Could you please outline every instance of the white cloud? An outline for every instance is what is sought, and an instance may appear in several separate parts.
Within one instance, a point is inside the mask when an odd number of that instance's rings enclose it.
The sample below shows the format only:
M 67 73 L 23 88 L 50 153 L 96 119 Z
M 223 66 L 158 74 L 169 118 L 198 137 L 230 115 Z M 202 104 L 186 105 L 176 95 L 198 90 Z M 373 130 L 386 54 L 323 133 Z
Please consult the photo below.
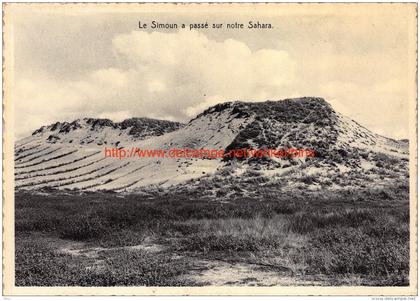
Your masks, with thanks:
M 60 120 L 70 120 L 87 116 L 102 117 L 126 116 L 122 112 L 128 112 L 130 116 L 166 117 L 183 121 L 218 101 L 242 100 L 255 101 L 305 96 L 322 96 L 332 103 L 336 109 L 363 124 L 373 131 L 400 138 L 408 136 L 408 117 L 409 89 L 415 88 L 413 61 L 411 18 L 414 10 L 409 6 L 381 5 L 381 9 L 361 9 L 360 13 L 344 9 L 315 9 L 309 14 L 298 9 L 296 13 L 280 12 L 269 15 L 274 28 L 266 31 L 232 30 L 173 31 L 151 32 L 140 30 L 131 31 L 139 18 L 148 24 L 154 19 L 167 20 L 170 14 L 174 22 L 183 23 L 191 22 L 191 13 L 181 13 L 174 15 L 162 10 L 151 15 L 148 10 L 108 13 L 97 12 L 88 18 L 83 14 L 58 11 L 38 11 L 31 6 L 28 10 L 20 8 L 13 13 L 14 57 L 14 77 L 12 102 L 16 105 L 16 129 L 18 137 L 44 124 Z M 263 17 L 258 11 L 247 14 L 235 13 L 218 15 L 218 22 L 230 23 L 232 14 L 237 15 L 238 21 L 246 23 L 250 17 Z
M 262 49 L 253 51 L 243 42 L 232 39 L 217 41 L 209 39 L 203 34 L 196 31 L 180 31 L 176 33 L 167 33 L 134 31 L 130 33 L 115 36 L 112 41 L 112 50 L 120 63 L 116 66 L 91 72 L 81 79 L 60 81 L 50 78 L 23 78 L 18 80 L 18 88 L 15 95 L 18 105 L 16 126 L 18 133 L 58 120 L 89 116 L 105 117 L 126 116 L 125 112 L 130 112 L 131 116 L 165 116 L 174 119 L 184 121 L 217 102 L 232 100 L 265 100 L 269 98 L 277 98 L 284 88 L 294 80 L 294 63 L 286 51 L 271 49 Z M 29 105 L 36 107 L 35 112 L 25 109 Z

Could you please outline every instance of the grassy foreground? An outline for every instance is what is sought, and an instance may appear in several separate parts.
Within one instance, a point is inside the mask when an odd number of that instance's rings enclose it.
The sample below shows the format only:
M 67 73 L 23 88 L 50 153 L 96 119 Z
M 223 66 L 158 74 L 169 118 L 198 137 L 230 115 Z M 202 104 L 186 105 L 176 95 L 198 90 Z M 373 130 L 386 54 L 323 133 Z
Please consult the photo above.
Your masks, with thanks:
M 229 263 L 231 267 L 245 265 L 254 269 L 256 275 L 222 285 L 248 285 L 260 273 L 270 273 L 271 277 L 279 277 L 289 285 L 304 285 L 308 284 L 333 285 L 408 286 L 409 256 L 409 214 L 407 189 L 401 187 L 397 190 L 329 192 L 306 192 L 299 195 L 285 194 L 271 195 L 262 201 L 245 197 L 221 201 L 194 197 L 189 193 L 172 195 L 159 193 L 140 195 L 132 194 L 57 192 L 41 193 L 15 192 L 16 272 L 16 286 L 187 286 L 216 284 L 209 278 L 195 276 L 206 275 L 206 267 L 198 266 L 198 262 L 216 263 Z

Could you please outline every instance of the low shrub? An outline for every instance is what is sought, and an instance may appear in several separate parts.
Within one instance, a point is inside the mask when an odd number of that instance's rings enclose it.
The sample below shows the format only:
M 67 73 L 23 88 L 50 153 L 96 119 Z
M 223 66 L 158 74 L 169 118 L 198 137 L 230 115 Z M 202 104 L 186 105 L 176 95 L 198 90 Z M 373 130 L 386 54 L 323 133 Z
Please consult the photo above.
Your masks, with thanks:
M 66 219 L 60 232 L 60 237 L 74 240 L 79 241 L 87 240 L 95 238 L 99 238 L 103 236 L 106 232 L 106 228 L 103 221 L 100 217 L 93 215 L 84 214 L 86 215 L 76 215 Z
M 409 254 L 408 241 L 402 244 L 398 242 L 386 240 L 376 237 L 367 235 L 362 229 L 327 229 L 318 233 L 311 241 L 310 247 L 306 249 L 307 253 L 306 259 L 309 273 L 317 273 L 329 275 L 336 275 L 357 274 L 367 276 L 395 277 L 397 279 L 403 279 L 403 283 L 408 281 L 409 260 Z
M 170 256 L 162 255 L 150 254 L 146 252 L 138 251 L 134 252 L 125 250 L 112 251 L 105 253 L 106 259 L 99 267 L 94 261 L 82 263 L 77 257 L 65 254 L 60 254 L 38 243 L 20 244 L 16 256 L 16 264 L 15 285 L 18 286 L 170 286 L 191 285 L 193 284 L 180 280 L 176 280 L 176 276 L 182 275 L 187 269 L 188 262 L 181 260 L 172 260 Z

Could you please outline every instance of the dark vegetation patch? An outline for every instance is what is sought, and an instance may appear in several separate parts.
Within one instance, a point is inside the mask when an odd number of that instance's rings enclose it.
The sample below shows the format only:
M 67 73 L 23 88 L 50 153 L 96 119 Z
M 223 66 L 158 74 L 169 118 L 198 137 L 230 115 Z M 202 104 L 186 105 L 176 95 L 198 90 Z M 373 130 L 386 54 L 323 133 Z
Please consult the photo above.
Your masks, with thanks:
M 176 280 L 176 276 L 181 275 L 189 263 L 184 260 L 173 260 L 167 255 L 157 257 L 156 255 L 141 251 L 134 252 L 122 250 L 111 252 L 104 254 L 104 260 L 100 264 L 95 260 L 83 260 L 77 257 L 71 255 L 58 253 L 52 248 L 44 245 L 35 241 L 28 242 L 17 240 L 16 245 L 17 249 L 16 256 L 16 285 L 19 286 L 173 286 L 190 285 L 188 282 Z
M 285 267 L 292 272 L 290 276 L 307 280 L 324 277 L 330 285 L 340 283 L 340 279 L 356 279 L 364 285 L 408 285 L 409 257 L 409 224 L 408 191 L 406 186 L 392 188 L 328 192 L 279 193 L 267 187 L 258 192 L 262 198 L 239 197 L 221 201 L 187 192 L 169 193 L 158 190 L 144 195 L 134 194 L 58 192 L 42 193 L 17 192 L 15 197 L 16 263 L 16 286 L 32 286 L 78 285 L 85 286 L 143 285 L 153 286 L 178 285 L 198 285 L 176 279 L 188 279 L 191 258 L 211 259 L 215 257 L 251 260 L 258 264 L 273 260 L 275 253 L 281 258 L 281 263 L 275 262 L 272 267 Z M 53 244 L 43 244 L 36 239 L 37 235 L 43 235 L 53 239 L 85 244 L 109 249 L 98 258 L 81 257 L 60 253 L 60 248 Z M 165 252 L 149 253 L 141 250 L 129 251 L 121 247 L 141 245 L 150 238 L 155 242 L 165 246 Z M 173 254 L 183 255 L 174 259 Z

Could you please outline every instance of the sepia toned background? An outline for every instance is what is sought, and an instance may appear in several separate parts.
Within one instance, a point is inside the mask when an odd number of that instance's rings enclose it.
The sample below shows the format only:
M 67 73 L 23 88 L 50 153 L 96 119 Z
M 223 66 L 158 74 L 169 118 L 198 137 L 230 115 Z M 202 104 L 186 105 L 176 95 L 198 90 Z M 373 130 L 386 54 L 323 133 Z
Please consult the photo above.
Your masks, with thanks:
M 68 121 L 87 116 L 120 121 L 127 118 L 144 116 L 186 122 L 204 109 L 219 102 L 234 100 L 264 101 L 302 96 L 321 96 L 331 102 L 336 109 L 377 133 L 397 139 L 408 138 L 408 108 L 411 64 L 409 60 L 413 5 L 387 4 L 383 5 L 367 4 L 355 6 L 343 5 L 316 5 L 313 9 L 280 5 L 266 11 L 262 5 L 232 12 L 212 5 L 211 9 L 194 9 L 194 13 L 184 5 L 169 4 L 170 10 L 162 10 L 155 6 L 137 6 L 136 10 L 127 10 L 120 6 L 112 10 L 109 6 L 96 9 L 43 6 L 17 5 L 9 7 L 9 24 L 13 29 L 14 90 L 11 96 L 16 106 L 16 137 L 21 138 L 40 126 L 60 120 Z M 158 29 L 138 29 L 138 22 L 149 23 L 154 20 L 160 23 L 227 23 L 255 21 L 272 24 L 273 29 L 204 29 L 196 30 Z
M 149 116 L 180 121 L 186 121 L 209 106 L 226 100 L 265 100 L 307 95 L 324 96 L 338 110 L 376 132 L 397 139 L 410 138 L 411 214 L 416 217 L 416 173 L 415 169 L 416 139 L 416 48 L 416 5 L 394 4 L 332 5 L 328 4 L 236 5 L 61 5 L 47 4 L 41 5 L 5 5 L 4 57 L 5 131 L 4 176 L 6 180 L 4 187 L 5 265 L 6 293 L 32 294 L 36 292 L 44 294 L 214 294 L 411 294 L 416 291 L 416 247 L 411 248 L 411 276 L 410 287 L 404 288 L 317 288 L 219 288 L 215 290 L 196 288 L 120 288 L 50 289 L 13 288 L 13 163 L 12 156 L 14 139 L 25 136 L 39 126 L 60 120 L 71 120 L 86 116 L 108 118 L 118 121 L 133 116 Z M 273 24 L 273 30 L 213 31 L 144 31 L 137 28 L 138 20 L 149 22 L 154 19 L 163 22 L 221 22 L 257 20 Z M 412 217 L 410 234 L 412 246 L 416 243 L 416 221 Z M 245 60 L 251 63 L 244 66 L 241 62 Z

